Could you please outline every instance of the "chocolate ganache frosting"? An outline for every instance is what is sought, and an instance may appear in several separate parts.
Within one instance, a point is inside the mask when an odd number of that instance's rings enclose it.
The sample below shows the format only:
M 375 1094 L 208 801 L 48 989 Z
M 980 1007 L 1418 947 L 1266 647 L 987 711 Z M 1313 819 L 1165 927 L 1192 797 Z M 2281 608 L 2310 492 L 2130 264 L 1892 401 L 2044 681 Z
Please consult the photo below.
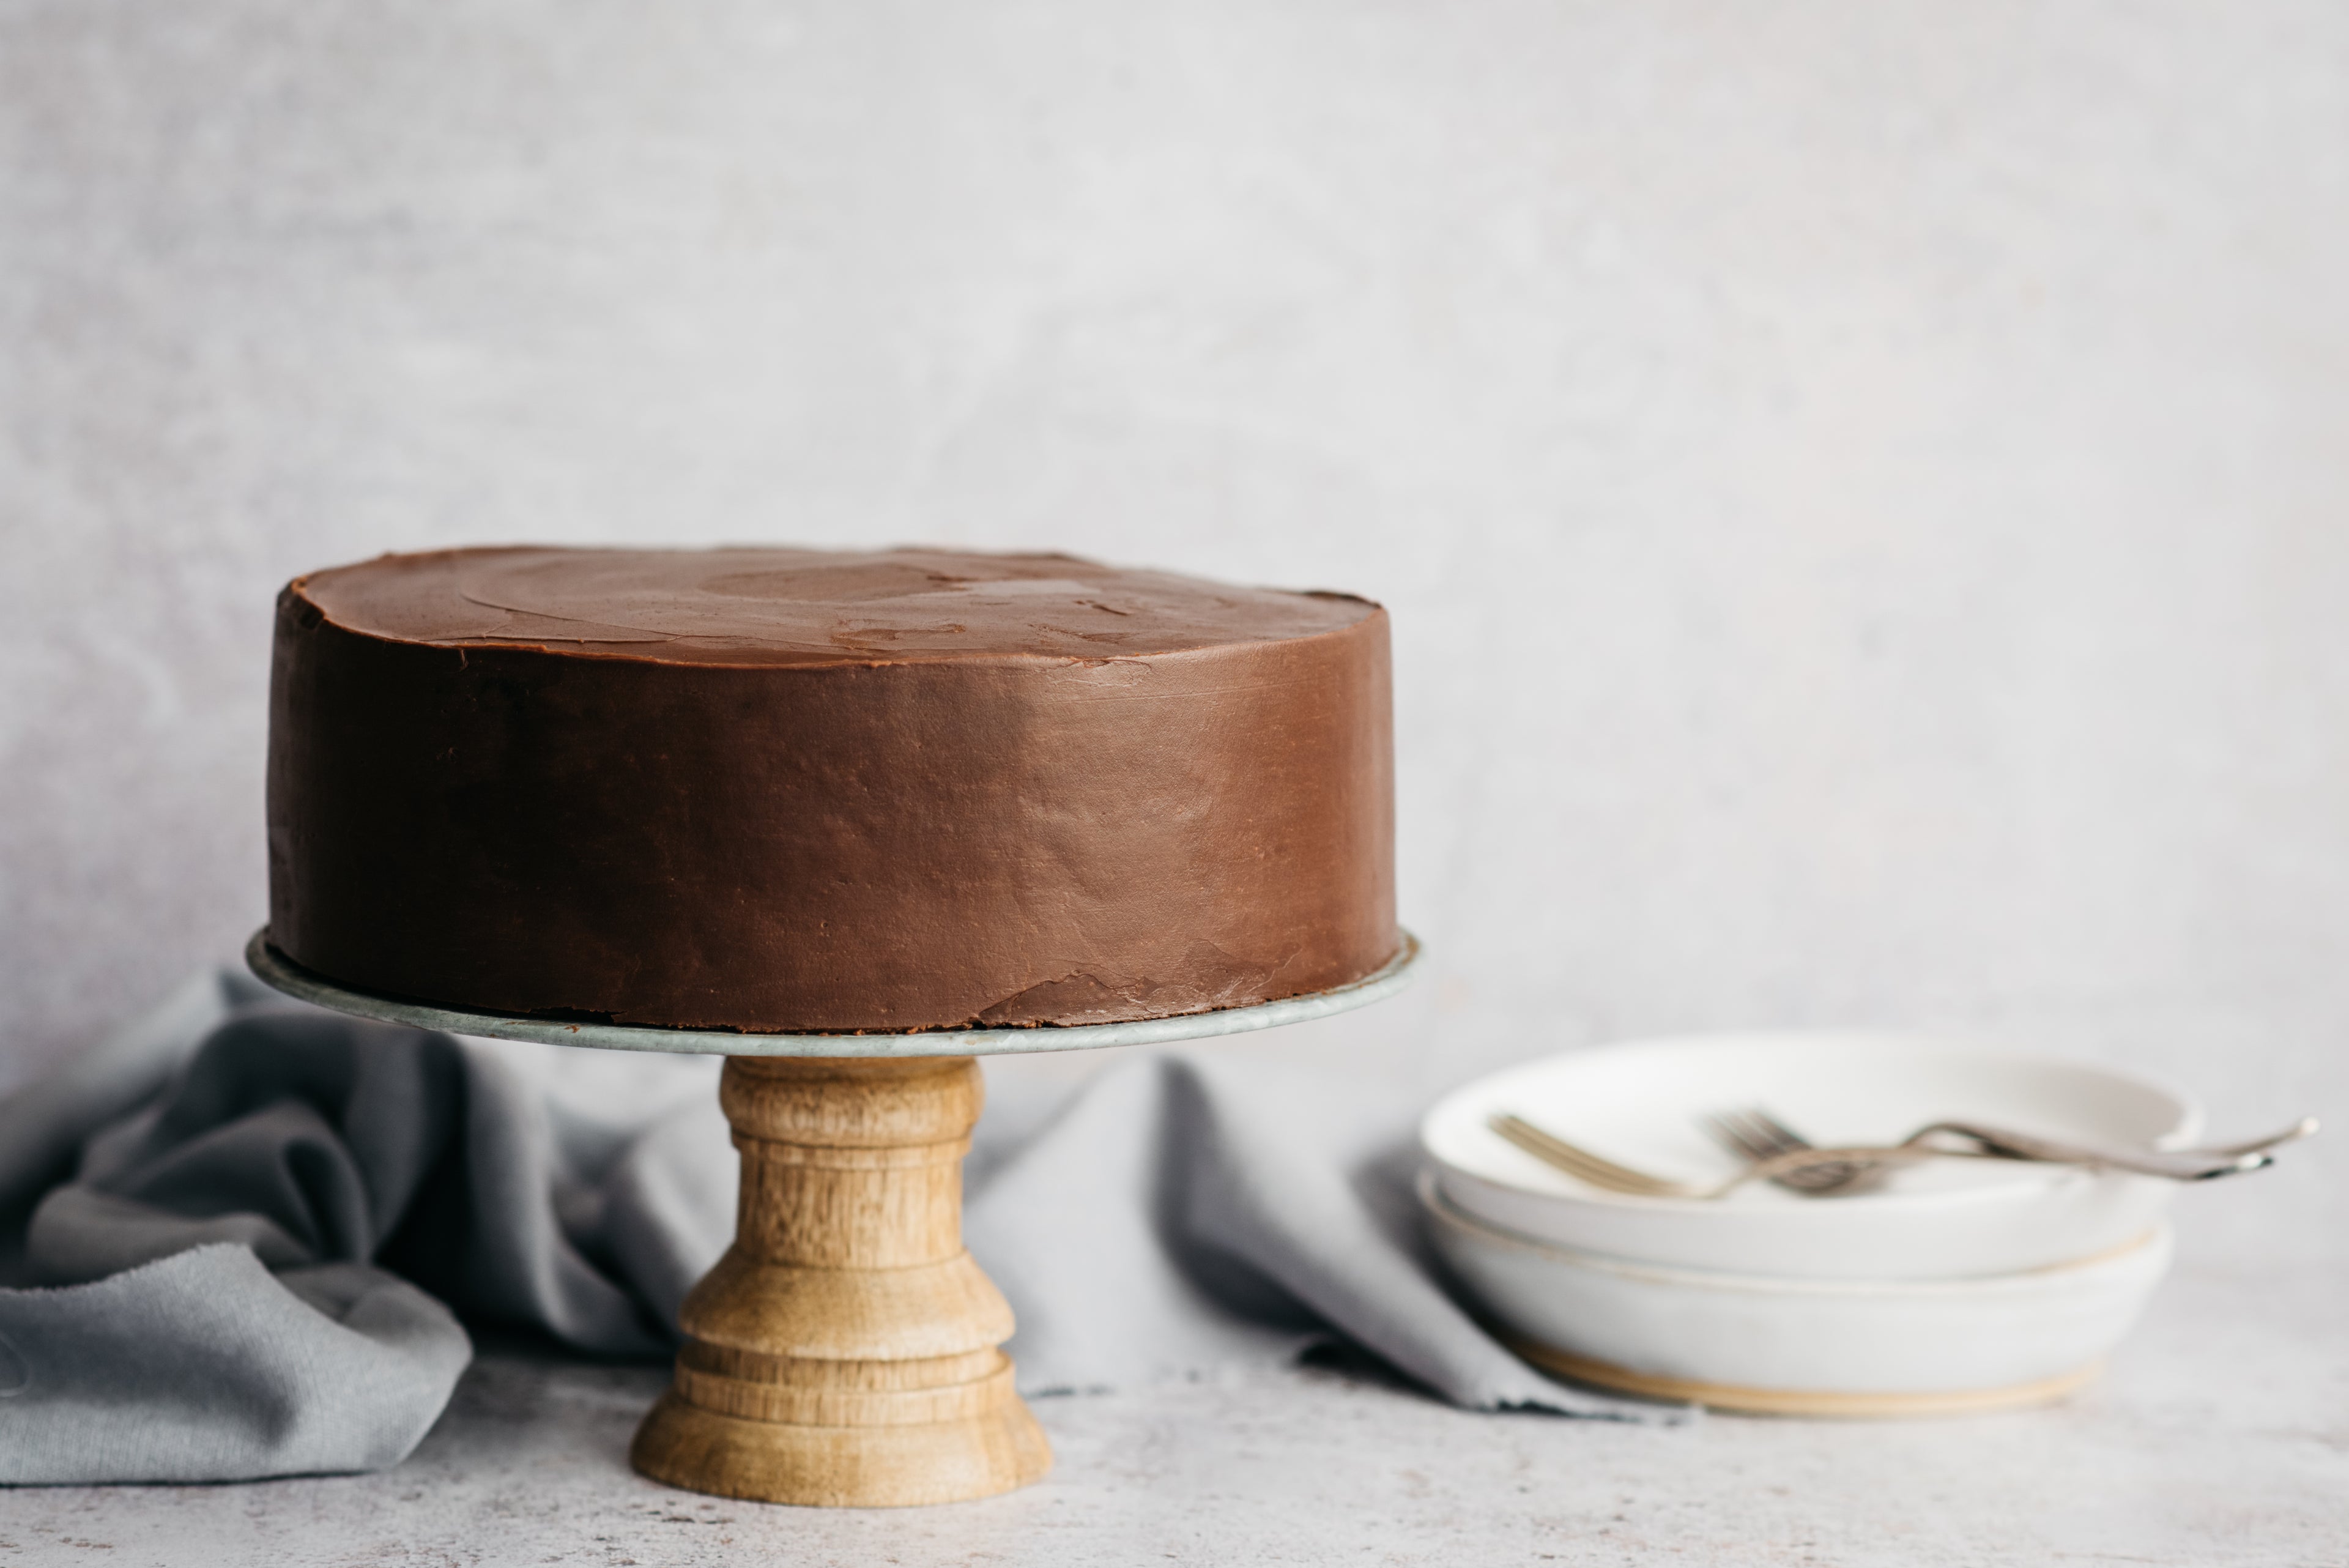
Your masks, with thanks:
M 460 1008 L 655 1025 L 833 1032 L 1110 1023 L 1257 1003 L 1356 981 L 1395 954 L 1388 618 L 1355 597 L 1239 587 L 1055 556 L 729 547 L 704 551 L 494 548 L 388 556 L 295 579 L 276 611 L 268 784 L 272 941 L 291 959 L 345 985 Z

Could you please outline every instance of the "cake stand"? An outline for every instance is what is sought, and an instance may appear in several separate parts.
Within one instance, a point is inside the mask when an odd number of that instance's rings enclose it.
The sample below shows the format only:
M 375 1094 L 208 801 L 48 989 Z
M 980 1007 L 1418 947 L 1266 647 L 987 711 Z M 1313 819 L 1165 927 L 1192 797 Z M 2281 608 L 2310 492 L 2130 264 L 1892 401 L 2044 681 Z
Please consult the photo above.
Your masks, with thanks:
M 257 977 L 288 996 L 360 1017 L 449 1033 L 615 1049 L 726 1055 L 719 1096 L 742 1163 L 735 1242 L 683 1303 L 674 1381 L 637 1429 L 630 1461 L 646 1476 L 687 1490 L 757 1501 L 829 1506 L 922 1505 L 992 1496 L 1041 1479 L 1051 1459 L 1042 1432 L 1013 1388 L 1011 1362 L 999 1347 L 1015 1327 L 1009 1305 L 961 1243 L 961 1163 L 984 1096 L 978 1055 L 1164 1043 L 1241 1033 L 1324 1017 L 1381 1001 L 1410 983 L 1422 950 L 1406 931 L 1397 955 L 1375 973 L 1342 987 L 1258 1005 L 1103 1025 L 850 1034 L 761 1033 L 566 1022 L 434 1006 L 350 989 L 302 967 L 269 943 L 265 928 L 248 943 L 246 960 Z

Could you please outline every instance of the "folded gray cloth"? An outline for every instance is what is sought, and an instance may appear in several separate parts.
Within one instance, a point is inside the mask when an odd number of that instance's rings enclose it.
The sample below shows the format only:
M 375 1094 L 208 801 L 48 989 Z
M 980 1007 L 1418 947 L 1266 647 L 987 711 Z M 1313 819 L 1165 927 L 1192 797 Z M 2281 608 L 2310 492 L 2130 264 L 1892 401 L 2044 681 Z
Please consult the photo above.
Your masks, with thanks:
M 0 1105 L 0 1231 L 12 1243 L 0 1304 L 0 1482 L 196 1481 L 378 1468 L 399 1461 L 429 1428 L 471 1352 L 460 1321 L 533 1327 L 589 1355 L 665 1355 L 683 1294 L 731 1238 L 736 1160 L 713 1093 L 719 1060 L 586 1051 L 419 1033 L 299 1006 L 226 971 L 198 977 L 154 1012 Z M 1421 1242 L 1409 1189 L 1408 1106 L 1245 1059 L 1174 1053 L 1115 1063 L 1052 1106 L 999 1095 L 969 1159 L 967 1239 L 1016 1309 L 1020 1385 L 1027 1393 L 1101 1389 L 1285 1359 L 1339 1334 L 1456 1404 L 1622 1417 L 1628 1407 L 1546 1380 L 1493 1342 L 1444 1294 Z

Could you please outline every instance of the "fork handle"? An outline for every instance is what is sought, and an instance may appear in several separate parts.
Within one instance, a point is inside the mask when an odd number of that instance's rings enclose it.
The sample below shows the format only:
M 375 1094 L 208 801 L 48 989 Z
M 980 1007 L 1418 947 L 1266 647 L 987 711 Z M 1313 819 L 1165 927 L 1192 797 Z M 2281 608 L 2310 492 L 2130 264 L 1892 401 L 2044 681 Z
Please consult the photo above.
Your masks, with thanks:
M 2307 1116 L 2282 1131 L 2241 1143 L 2179 1152 L 2187 1152 L 2225 1156 L 2240 1156 L 2263 1152 L 2314 1135 L 2320 1129 L 2318 1118 Z
M 2051 1138 L 1970 1122 L 1943 1121 L 1921 1128 L 1907 1141 L 1915 1146 L 1939 1133 L 1965 1137 L 1994 1154 L 2012 1158 L 2099 1167 L 2180 1180 L 2209 1179 L 2261 1168 L 2272 1162 L 2272 1155 L 2263 1149 L 2240 1153 L 2225 1151 L 2169 1151 L 2123 1149 Z

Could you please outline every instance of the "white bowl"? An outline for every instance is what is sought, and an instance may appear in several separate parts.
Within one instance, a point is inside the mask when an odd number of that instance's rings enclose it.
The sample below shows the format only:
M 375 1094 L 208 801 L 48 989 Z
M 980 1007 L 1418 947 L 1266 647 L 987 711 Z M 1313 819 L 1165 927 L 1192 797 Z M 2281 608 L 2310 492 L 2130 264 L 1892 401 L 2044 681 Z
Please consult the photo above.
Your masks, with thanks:
M 1801 1279 L 1931 1280 L 2007 1274 L 2100 1253 L 2141 1237 L 2162 1221 L 2175 1184 L 2156 1179 L 2025 1162 L 1951 1159 L 1903 1168 L 1876 1192 L 1814 1199 L 1760 1182 L 1714 1200 L 1640 1198 L 1601 1190 L 1556 1170 L 1490 1131 L 1487 1117 L 1506 1109 L 1598 1154 L 1661 1176 L 1709 1181 L 1731 1176 L 1741 1165 L 1703 1133 L 1706 1114 L 1759 1105 L 1821 1144 L 1896 1142 L 1931 1120 L 1963 1118 L 2053 1136 L 2146 1147 L 2178 1145 L 2199 1134 L 2199 1111 L 2168 1089 L 2106 1067 L 1989 1051 L 1962 1042 L 1900 1034 L 1791 1033 L 1695 1036 L 1606 1046 L 1547 1059 L 1470 1083 L 1438 1103 L 1423 1119 L 1420 1137 L 1444 1198 L 1462 1211 L 1508 1231 L 1582 1251 L 1667 1266 Z
M 1514 1349 L 1547 1370 L 1622 1392 L 1766 1414 L 1833 1416 L 1944 1415 L 2046 1402 L 2085 1384 L 2132 1324 L 2171 1259 L 2167 1226 L 2114 1252 L 2067 1265 L 1992 1278 L 1935 1282 L 1803 1281 L 1660 1268 L 1567 1251 L 1510 1234 L 1459 1212 L 1424 1175 L 1420 1189 L 1437 1250 Z

